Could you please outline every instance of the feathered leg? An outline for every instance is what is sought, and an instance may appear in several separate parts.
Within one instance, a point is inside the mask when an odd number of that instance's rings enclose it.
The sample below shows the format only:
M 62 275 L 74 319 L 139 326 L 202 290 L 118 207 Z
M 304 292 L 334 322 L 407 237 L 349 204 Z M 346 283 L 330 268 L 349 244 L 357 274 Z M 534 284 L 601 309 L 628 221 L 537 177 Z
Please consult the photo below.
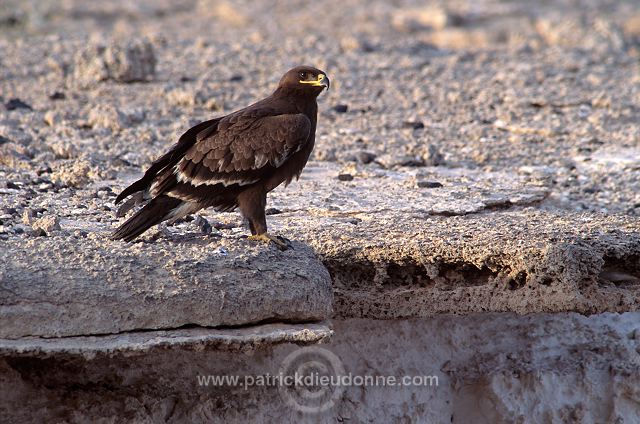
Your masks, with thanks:
M 270 235 L 267 231 L 267 227 L 265 210 L 266 206 L 266 191 L 260 187 L 247 190 L 239 194 L 237 200 L 238 206 L 243 216 L 248 220 L 251 233 L 250 240 L 266 242 L 272 242 L 281 250 L 286 250 L 292 247 L 290 241 L 282 237 Z

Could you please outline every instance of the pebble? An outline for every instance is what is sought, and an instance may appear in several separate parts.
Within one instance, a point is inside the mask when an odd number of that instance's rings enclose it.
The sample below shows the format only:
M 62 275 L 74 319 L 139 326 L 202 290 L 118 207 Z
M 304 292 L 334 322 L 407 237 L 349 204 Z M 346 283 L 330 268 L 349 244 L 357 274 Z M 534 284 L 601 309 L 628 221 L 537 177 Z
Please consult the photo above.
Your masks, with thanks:
M 376 159 L 376 155 L 373 153 L 365 151 L 360 151 L 355 154 L 357 161 L 363 164 L 368 164 L 372 162 Z
M 344 104 L 338 104 L 332 107 L 333 110 L 338 113 L 346 113 L 348 110 L 348 105 Z
M 5 104 L 5 108 L 10 111 L 18 109 L 22 109 L 33 110 L 33 108 L 28 104 L 18 98 L 12 98 L 6 103 Z
M 440 182 L 434 181 L 417 181 L 416 183 L 417 187 L 422 188 L 436 188 L 443 187 L 443 186 Z
M 396 154 L 386 154 L 378 157 L 376 160 L 379 164 L 388 169 L 390 169 L 399 166 L 425 166 L 424 158 L 410 155 Z
M 62 100 L 66 99 L 66 97 L 65 93 L 58 91 L 56 91 L 50 95 L 49 98 L 49 99 L 54 100 Z
M 22 215 L 22 223 L 26 225 L 32 225 L 32 224 L 35 220 L 36 213 L 31 209 L 25 209 Z
M 422 156 L 423 162 L 424 160 L 424 165 L 429 166 L 438 166 L 444 164 L 444 157 L 437 147 L 433 144 L 429 144 L 426 149 Z
M 44 114 L 43 118 L 45 123 L 50 126 L 56 126 L 63 122 L 64 117 L 62 113 L 56 111 L 50 110 Z
M 42 230 L 47 234 L 53 232 L 51 231 L 56 231 L 61 230 L 59 218 L 53 215 L 50 215 L 34 220 L 31 225 L 34 230 Z
M 425 128 L 425 126 L 423 122 L 419 121 L 407 121 L 403 122 L 402 126 L 406 128 L 417 129 L 421 129 Z
M 341 181 L 352 181 L 354 178 L 354 176 L 350 174 L 339 174 L 337 178 Z
M 206 218 L 203 217 L 199 215 L 195 217 L 193 222 L 199 227 L 200 231 L 204 234 L 211 234 L 213 229 L 211 225 Z

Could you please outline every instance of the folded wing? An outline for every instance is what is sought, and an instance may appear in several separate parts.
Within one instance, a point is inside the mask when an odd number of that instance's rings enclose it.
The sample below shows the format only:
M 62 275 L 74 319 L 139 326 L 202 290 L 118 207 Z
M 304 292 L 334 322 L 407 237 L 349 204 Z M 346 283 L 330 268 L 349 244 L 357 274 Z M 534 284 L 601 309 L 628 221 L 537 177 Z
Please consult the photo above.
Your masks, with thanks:
M 204 130 L 197 135 L 196 141 L 173 167 L 165 171 L 151 188 L 151 195 L 156 196 L 164 194 L 186 201 L 197 202 L 209 202 L 214 205 L 216 196 L 223 197 L 226 191 L 231 191 L 255 183 L 268 176 L 281 166 L 294 154 L 303 148 L 309 137 L 311 126 L 309 119 L 303 114 L 282 114 L 257 117 L 255 116 L 231 115 L 220 121 L 214 131 Z

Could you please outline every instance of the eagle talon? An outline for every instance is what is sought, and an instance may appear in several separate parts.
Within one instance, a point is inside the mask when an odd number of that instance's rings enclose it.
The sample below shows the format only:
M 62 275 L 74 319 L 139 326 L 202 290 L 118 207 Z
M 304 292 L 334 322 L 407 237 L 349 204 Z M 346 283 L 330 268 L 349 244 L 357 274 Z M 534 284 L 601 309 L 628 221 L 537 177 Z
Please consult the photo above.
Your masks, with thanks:
M 261 234 L 248 236 L 248 239 L 254 241 L 260 241 L 268 243 L 273 243 L 282 251 L 288 250 L 293 247 L 291 242 L 287 239 L 283 237 L 279 236 L 274 236 L 267 233 Z

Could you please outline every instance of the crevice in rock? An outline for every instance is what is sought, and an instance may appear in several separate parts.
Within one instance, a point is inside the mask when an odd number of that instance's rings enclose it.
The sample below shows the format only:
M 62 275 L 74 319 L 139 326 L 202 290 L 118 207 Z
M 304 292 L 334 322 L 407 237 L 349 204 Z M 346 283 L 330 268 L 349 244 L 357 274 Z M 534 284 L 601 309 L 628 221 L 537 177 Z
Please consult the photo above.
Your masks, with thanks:
M 197 329 L 215 331 L 234 330 L 238 330 L 271 324 L 299 325 L 312 324 L 320 324 L 325 321 L 310 321 L 290 319 L 273 317 L 259 321 L 236 325 L 214 326 L 206 326 L 195 323 L 188 323 L 180 326 L 174 327 L 146 328 L 138 328 L 116 332 L 100 333 L 91 333 L 72 335 L 56 336 L 48 337 L 37 335 L 26 335 L 21 338 L 28 338 L 46 340 L 53 340 L 76 339 L 82 337 L 104 337 L 141 334 L 157 332 L 168 332 Z
M 375 285 L 383 290 L 391 290 L 404 287 L 435 287 L 442 290 L 451 290 L 455 288 L 464 287 L 482 286 L 490 283 L 500 276 L 500 272 L 494 271 L 485 266 L 479 268 L 474 264 L 462 262 L 446 262 L 438 264 L 434 264 L 432 269 L 428 269 L 423 265 L 413 260 L 408 260 L 383 264 L 365 260 L 354 261 L 326 259 L 324 263 L 330 274 L 335 287 L 347 290 L 351 289 L 370 288 Z M 437 270 L 437 275 L 433 276 L 433 270 Z M 516 284 L 521 284 L 520 277 Z M 521 278 L 526 279 L 526 273 Z
M 598 277 L 599 284 L 604 285 L 613 284 L 618 287 L 623 288 L 640 288 L 640 256 L 639 254 L 622 257 L 617 257 L 606 254 L 603 258 L 604 263 Z

